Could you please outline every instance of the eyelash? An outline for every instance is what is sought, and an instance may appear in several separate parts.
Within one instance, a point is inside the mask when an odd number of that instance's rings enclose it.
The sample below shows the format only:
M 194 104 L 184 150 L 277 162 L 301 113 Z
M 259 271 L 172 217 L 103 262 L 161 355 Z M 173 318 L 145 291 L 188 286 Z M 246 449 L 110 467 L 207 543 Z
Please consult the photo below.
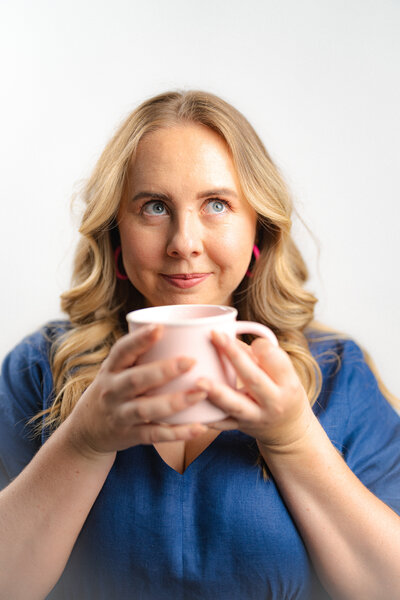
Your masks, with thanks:
M 144 214 L 144 209 L 151 204 L 162 204 L 166 209 L 167 207 L 163 200 L 159 200 L 155 199 L 146 202 L 141 206 L 140 210 L 140 214 Z M 227 208 L 232 209 L 232 206 L 230 202 L 226 200 L 218 198 L 219 197 L 215 197 L 207 200 L 208 203 L 215 202 L 219 202 L 225 205 Z

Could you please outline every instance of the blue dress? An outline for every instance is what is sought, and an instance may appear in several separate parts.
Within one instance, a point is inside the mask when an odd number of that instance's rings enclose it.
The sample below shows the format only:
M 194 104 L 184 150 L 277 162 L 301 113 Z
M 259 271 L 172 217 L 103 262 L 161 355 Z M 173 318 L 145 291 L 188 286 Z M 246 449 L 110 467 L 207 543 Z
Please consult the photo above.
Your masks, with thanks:
M 49 595 L 48 600 L 318 600 L 328 598 L 317 578 L 302 540 L 273 480 L 264 482 L 256 462 L 258 451 L 254 438 L 236 430 L 221 433 L 183 473 L 179 474 L 165 463 L 152 445 L 140 445 L 118 453 L 114 464 L 80 534 L 61 578 Z M 400 418 L 380 393 L 374 377 L 364 361 L 360 349 L 353 341 L 311 342 L 311 348 L 323 371 L 323 389 L 313 408 L 332 442 L 342 453 L 348 465 L 368 488 L 400 514 Z M 52 380 L 48 357 L 51 338 L 57 335 L 63 323 L 51 324 L 23 340 L 6 358 L 3 365 L 0 389 L 0 488 L 8 484 L 31 459 L 46 437 L 34 440 L 25 424 L 29 418 L 52 401 Z M 341 357 L 341 367 L 332 357 L 332 351 Z

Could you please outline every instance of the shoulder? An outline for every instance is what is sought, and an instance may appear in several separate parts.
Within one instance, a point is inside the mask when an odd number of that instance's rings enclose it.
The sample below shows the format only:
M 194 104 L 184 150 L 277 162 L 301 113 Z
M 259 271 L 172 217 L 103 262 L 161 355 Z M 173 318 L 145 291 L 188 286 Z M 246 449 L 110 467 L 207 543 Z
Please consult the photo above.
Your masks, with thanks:
M 318 363 L 322 373 L 323 381 L 332 380 L 344 382 L 344 381 L 358 376 L 362 378 L 366 376 L 370 378 L 371 372 L 366 361 L 361 347 L 352 339 L 339 334 L 323 333 L 313 330 L 307 333 L 307 339 L 311 353 Z
M 376 376 L 369 366 L 359 345 L 352 340 L 338 337 L 333 339 L 330 335 L 330 339 L 321 340 L 316 337 L 310 342 L 310 348 L 321 368 L 323 378 L 321 392 L 314 406 L 314 410 L 334 445 L 338 448 L 349 467 L 366 486 L 378 497 L 400 514 L 400 417 L 382 393 Z
M 335 427 L 339 419 L 343 425 L 364 419 L 374 419 L 384 412 L 389 419 L 398 420 L 398 416 L 381 391 L 375 374 L 368 365 L 361 347 L 352 339 L 337 335 L 311 332 L 308 336 L 309 347 L 321 370 L 322 380 L 321 391 L 314 407 L 314 411 L 323 420 L 330 415 L 335 415 Z
M 52 379 L 50 363 L 51 348 L 53 344 L 69 327 L 69 322 L 60 320 L 48 322 L 38 330 L 26 336 L 6 355 L 2 364 L 0 383 L 0 392 L 3 403 L 13 398 L 15 402 L 26 403 L 32 411 L 43 408 L 44 400 L 50 397 L 52 389 Z M 39 402 L 41 406 L 37 407 Z
M 321 334 L 312 332 L 308 339 L 311 352 L 320 366 L 322 377 L 322 388 L 314 407 L 315 412 L 321 421 L 336 432 L 341 429 L 350 435 L 354 435 L 355 431 L 364 429 L 368 434 L 364 439 L 371 439 L 371 433 L 374 429 L 374 436 L 380 429 L 395 432 L 397 437 L 400 432 L 400 417 L 381 391 L 376 375 L 366 361 L 362 348 L 352 339 L 338 336 Z
M 332 332 L 321 332 L 315 329 L 311 329 L 306 332 L 306 336 L 311 352 L 317 359 L 329 354 L 335 354 L 341 357 L 345 354 L 348 358 L 352 357 L 362 357 L 362 351 L 359 345 L 351 338 L 343 334 Z
M 3 363 L 3 369 L 10 363 L 15 369 L 29 367 L 39 363 L 45 364 L 49 362 L 49 357 L 53 343 L 71 327 L 68 321 L 58 320 L 48 322 L 39 329 L 29 334 L 22 339 L 6 356 Z
M 53 321 L 27 336 L 8 353 L 3 362 L 0 379 L 0 490 L 18 474 L 31 459 L 40 446 L 40 441 L 34 434 L 33 427 L 29 424 L 31 419 L 52 402 L 53 384 L 50 363 L 50 355 L 53 342 L 68 329 L 68 322 L 60 321 Z

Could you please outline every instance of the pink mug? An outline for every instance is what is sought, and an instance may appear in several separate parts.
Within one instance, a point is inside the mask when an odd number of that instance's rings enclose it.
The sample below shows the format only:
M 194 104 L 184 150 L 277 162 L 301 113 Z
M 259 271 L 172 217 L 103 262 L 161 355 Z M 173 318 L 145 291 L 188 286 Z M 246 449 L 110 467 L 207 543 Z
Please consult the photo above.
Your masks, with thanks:
M 195 359 L 196 363 L 190 371 L 150 393 L 157 394 L 190 390 L 195 387 L 197 379 L 205 376 L 215 382 L 222 382 L 236 389 L 236 373 L 227 360 L 221 360 L 211 340 L 211 331 L 213 330 L 226 333 L 231 339 L 240 334 L 252 334 L 270 339 L 273 344 L 278 345 L 276 337 L 270 329 L 256 322 L 236 321 L 237 311 L 234 307 L 219 305 L 167 305 L 142 309 L 131 312 L 126 315 L 130 332 L 149 324 L 163 324 L 164 328 L 162 337 L 150 350 L 140 356 L 135 364 L 144 364 L 174 356 L 187 356 Z M 226 415 L 222 410 L 208 401 L 204 400 L 163 420 L 163 422 L 174 424 L 197 422 L 205 423 L 224 419 Z

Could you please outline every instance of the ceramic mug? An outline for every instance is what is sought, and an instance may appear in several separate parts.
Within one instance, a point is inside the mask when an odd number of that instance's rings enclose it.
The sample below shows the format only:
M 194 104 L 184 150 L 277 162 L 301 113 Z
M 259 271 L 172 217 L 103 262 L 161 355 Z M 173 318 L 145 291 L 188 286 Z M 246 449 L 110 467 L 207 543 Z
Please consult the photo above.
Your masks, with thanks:
M 205 377 L 215 382 L 224 383 L 236 389 L 236 374 L 231 364 L 224 357 L 220 357 L 211 340 L 211 330 L 222 332 L 232 338 L 240 334 L 252 334 L 270 339 L 273 344 L 278 345 L 276 337 L 270 329 L 256 322 L 244 321 L 236 321 L 237 311 L 234 307 L 219 305 L 166 305 L 136 310 L 126 315 L 130 332 L 149 324 L 162 324 L 164 328 L 162 337 L 146 352 L 139 357 L 136 364 L 144 364 L 174 356 L 187 356 L 196 360 L 194 366 L 187 372 L 170 382 L 157 388 L 148 394 L 157 394 L 191 390 L 195 387 L 197 379 Z M 224 419 L 226 414 L 206 399 L 193 406 L 186 408 L 163 420 L 163 422 L 174 424 L 197 422 L 205 423 Z

